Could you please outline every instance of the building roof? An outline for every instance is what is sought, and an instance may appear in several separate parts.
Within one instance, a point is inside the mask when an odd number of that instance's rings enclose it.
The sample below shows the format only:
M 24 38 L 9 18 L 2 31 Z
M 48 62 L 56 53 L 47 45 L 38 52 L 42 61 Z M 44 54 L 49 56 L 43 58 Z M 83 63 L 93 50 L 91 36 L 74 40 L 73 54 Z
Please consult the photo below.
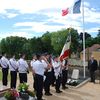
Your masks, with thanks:
M 92 45 L 92 46 L 85 49 L 85 52 L 88 53 L 88 52 L 91 53 L 94 51 L 100 51 L 100 44 L 96 44 Z M 83 52 L 84 51 L 80 52 L 83 53 Z

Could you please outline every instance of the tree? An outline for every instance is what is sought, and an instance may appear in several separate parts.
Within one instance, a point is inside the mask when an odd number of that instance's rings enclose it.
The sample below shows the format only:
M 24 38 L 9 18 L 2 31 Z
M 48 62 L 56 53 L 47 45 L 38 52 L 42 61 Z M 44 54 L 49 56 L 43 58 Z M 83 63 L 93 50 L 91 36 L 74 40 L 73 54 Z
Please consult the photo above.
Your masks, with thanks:
M 69 29 L 64 29 L 60 31 L 54 32 L 52 32 L 51 40 L 51 44 L 53 47 L 56 53 L 60 54 L 66 40 L 69 33 L 70 32 L 71 36 L 71 52 L 77 52 L 78 46 L 77 45 L 79 44 L 78 39 L 79 38 L 77 30 L 76 30 L 72 28 L 71 29 L 67 28 Z M 70 30 L 70 31 L 69 31 L 69 30 Z
M 5 52 L 10 55 L 14 53 L 15 54 L 18 56 L 19 53 L 24 51 L 21 51 L 24 49 L 22 48 L 25 42 L 26 42 L 26 38 L 19 37 L 15 36 L 17 37 L 10 36 L 12 37 L 8 37 L 1 40 L 0 44 L 1 52 Z
M 97 36 L 100 37 L 100 30 L 99 28 Z
M 89 33 L 85 32 L 85 40 L 92 37 L 91 36 Z M 81 38 L 79 39 L 83 41 L 83 33 L 81 32 L 79 37 Z
M 51 37 L 51 45 L 53 46 L 54 52 L 54 53 L 59 54 L 60 54 L 60 53 L 65 42 L 67 37 L 68 32 L 66 31 L 68 30 L 63 30 L 59 31 L 50 33 L 52 34 Z
M 43 45 L 43 51 L 45 52 L 52 53 L 53 49 L 52 45 L 51 44 L 51 33 L 47 32 L 44 34 L 43 35 L 41 38 Z
M 30 45 L 31 51 L 30 50 L 31 54 L 34 53 L 42 53 L 43 51 L 43 44 L 41 38 L 38 37 L 38 38 L 35 37 L 29 40 L 30 41 Z

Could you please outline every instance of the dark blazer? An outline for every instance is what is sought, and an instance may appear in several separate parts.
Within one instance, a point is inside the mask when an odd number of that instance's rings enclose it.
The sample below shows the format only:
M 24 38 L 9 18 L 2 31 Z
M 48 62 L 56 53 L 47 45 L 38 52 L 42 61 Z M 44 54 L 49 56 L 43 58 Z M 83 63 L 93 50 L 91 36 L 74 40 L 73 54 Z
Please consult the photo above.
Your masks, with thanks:
M 96 71 L 98 67 L 98 64 L 96 60 L 93 60 L 93 62 L 90 60 L 89 59 L 88 65 L 88 69 L 91 71 Z

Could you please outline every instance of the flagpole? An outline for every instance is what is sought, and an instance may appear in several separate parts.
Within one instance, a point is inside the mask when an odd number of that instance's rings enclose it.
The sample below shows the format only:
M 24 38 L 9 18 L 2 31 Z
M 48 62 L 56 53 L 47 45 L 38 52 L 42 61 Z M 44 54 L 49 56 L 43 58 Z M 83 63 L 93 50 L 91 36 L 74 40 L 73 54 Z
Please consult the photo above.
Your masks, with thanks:
M 86 66 L 85 62 L 86 64 L 85 59 L 86 61 L 85 56 L 86 56 L 85 53 L 85 31 L 84 18 L 84 0 L 82 0 L 82 15 L 83 27 L 83 61 L 84 73 L 83 71 L 84 75 L 84 79 L 86 76 L 86 72 L 85 71 L 86 69 L 85 66 L 86 68 L 85 64 Z

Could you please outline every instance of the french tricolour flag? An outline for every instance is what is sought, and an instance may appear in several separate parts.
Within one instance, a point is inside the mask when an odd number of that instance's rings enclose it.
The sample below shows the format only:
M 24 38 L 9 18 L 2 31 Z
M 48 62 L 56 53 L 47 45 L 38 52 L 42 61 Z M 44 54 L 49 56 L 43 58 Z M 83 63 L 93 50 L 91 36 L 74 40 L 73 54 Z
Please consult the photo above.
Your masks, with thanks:
M 61 61 L 69 56 L 70 52 L 71 39 L 71 35 L 69 34 L 65 43 L 63 47 L 62 51 L 60 55 L 60 61 Z
M 73 1 L 75 2 L 73 6 L 69 8 L 67 8 L 63 10 L 62 11 L 62 16 L 64 16 L 68 14 L 69 13 L 77 14 L 80 13 L 81 0 L 77 0 Z

